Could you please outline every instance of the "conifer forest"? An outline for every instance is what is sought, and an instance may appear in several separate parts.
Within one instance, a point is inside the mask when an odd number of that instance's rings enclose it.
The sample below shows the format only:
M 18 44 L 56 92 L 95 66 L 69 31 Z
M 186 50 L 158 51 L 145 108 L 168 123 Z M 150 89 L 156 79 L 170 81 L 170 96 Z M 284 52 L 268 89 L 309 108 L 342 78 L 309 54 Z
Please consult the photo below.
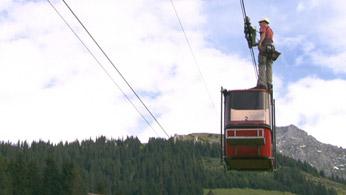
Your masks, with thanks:
M 135 137 L 128 137 L 124 139 L 108 139 L 104 136 L 94 139 L 54 144 L 42 141 L 29 143 L 25 142 L 19 142 L 15 144 L 7 142 L 0 143 L 0 195 L 85 195 L 89 193 L 97 194 L 122 195 L 132 194 L 139 195 L 169 194 L 173 195 L 196 194 L 203 194 L 203 189 L 224 188 L 245 188 L 273 190 L 291 192 L 297 194 L 307 194 L 316 195 L 337 194 L 335 190 L 319 183 L 314 182 L 306 178 L 305 173 L 317 177 L 325 177 L 323 173 L 318 171 L 308 164 L 278 155 L 279 168 L 273 172 L 253 172 L 225 171 L 220 158 L 220 145 L 216 144 L 187 141 L 178 141 L 155 138 L 151 138 L 147 143 L 143 144 Z

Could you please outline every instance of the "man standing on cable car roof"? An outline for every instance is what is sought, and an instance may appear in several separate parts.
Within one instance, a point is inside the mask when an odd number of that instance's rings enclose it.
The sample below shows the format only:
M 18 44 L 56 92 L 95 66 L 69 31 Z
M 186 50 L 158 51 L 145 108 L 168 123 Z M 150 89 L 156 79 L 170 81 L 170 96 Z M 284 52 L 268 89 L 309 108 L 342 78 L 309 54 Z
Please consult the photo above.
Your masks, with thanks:
M 259 52 L 258 59 L 259 68 L 257 86 L 256 88 L 262 88 L 272 90 L 273 85 L 272 84 L 272 66 L 273 60 L 276 60 L 277 56 L 275 56 L 276 52 L 273 43 L 273 32 L 269 25 L 269 23 L 270 23 L 268 18 L 263 18 L 263 19 L 259 21 L 260 27 L 260 39 L 258 45 Z

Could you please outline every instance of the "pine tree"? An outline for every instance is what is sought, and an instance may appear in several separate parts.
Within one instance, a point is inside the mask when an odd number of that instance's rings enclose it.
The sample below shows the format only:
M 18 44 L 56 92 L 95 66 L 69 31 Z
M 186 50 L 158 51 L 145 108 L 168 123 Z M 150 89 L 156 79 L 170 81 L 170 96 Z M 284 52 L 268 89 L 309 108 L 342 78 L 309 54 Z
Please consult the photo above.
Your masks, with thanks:
M 0 194 L 5 195 L 10 195 L 14 194 L 12 192 L 11 178 L 9 174 L 8 173 L 8 163 L 6 159 L 4 159 L 0 154 Z
M 63 195 L 64 191 L 63 190 L 63 182 L 62 178 L 55 161 L 51 158 L 48 158 L 46 161 L 46 167 L 44 171 L 43 178 L 43 182 L 42 191 L 43 191 L 45 195 Z

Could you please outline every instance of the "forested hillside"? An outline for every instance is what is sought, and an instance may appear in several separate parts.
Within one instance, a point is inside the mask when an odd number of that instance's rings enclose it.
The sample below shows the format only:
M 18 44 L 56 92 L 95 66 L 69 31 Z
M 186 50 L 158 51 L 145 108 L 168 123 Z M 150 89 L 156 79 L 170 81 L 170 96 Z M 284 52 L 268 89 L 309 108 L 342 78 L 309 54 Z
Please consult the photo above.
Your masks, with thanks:
M 75 195 L 91 193 L 104 194 L 173 194 L 203 194 L 203 189 L 226 188 L 246 188 L 285 191 L 300 194 L 337 194 L 335 189 L 310 178 L 324 178 L 319 172 L 307 164 L 279 155 L 278 157 L 280 168 L 274 172 L 225 172 L 219 158 L 219 144 L 197 143 L 190 141 L 177 141 L 151 138 L 147 144 L 142 144 L 137 138 L 129 137 L 124 140 L 109 140 L 104 137 L 100 137 L 95 140 L 87 140 L 79 142 L 53 144 L 41 141 L 29 144 L 25 142 L 14 144 L 4 142 L 0 144 L 0 195 L 24 195 L 28 194 L 65 195 L 71 194 Z

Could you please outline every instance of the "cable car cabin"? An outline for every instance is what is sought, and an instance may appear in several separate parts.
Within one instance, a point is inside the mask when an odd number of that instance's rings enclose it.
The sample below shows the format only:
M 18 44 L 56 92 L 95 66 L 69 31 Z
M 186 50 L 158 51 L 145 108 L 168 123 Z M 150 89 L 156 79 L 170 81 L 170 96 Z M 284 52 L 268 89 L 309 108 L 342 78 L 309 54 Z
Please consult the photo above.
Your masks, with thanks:
M 229 170 L 273 170 L 275 166 L 274 156 L 276 152 L 275 141 L 275 117 L 274 102 L 270 93 L 270 92 L 264 89 L 248 89 L 246 90 L 233 90 L 229 91 L 225 90 L 222 91 L 224 98 L 224 123 L 223 127 L 224 131 L 224 159 Z

